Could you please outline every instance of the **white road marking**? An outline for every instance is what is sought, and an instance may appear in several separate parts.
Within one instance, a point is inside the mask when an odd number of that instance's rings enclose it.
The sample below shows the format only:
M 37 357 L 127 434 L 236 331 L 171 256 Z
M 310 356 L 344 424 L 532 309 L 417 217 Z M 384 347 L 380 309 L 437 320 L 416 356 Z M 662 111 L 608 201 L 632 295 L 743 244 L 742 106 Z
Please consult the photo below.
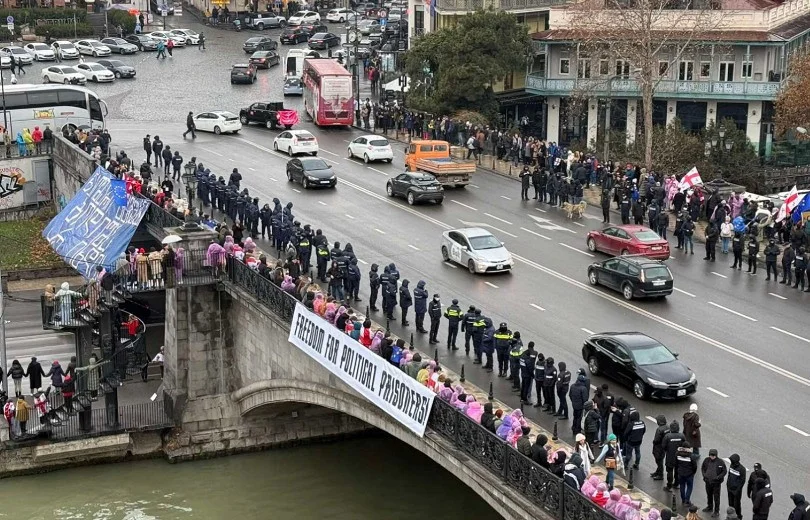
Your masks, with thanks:
M 484 213 L 484 215 L 509 225 L 513 225 L 512 223 L 508 221 L 488 213 Z
M 810 343 L 810 339 L 795 334 L 779 328 L 773 326 L 769 327 L 773 330 L 777 331 L 794 338 L 805 342 Z
M 344 139 L 343 142 L 347 143 L 351 143 L 351 141 L 347 140 Z
M 234 159 L 230 158 L 228 159 L 232 162 L 236 162 Z
M 493 288 L 497 289 L 500 288 L 496 285 L 488 281 L 486 281 L 485 284 Z
M 724 398 L 728 398 L 730 396 L 726 394 L 715 389 L 711 387 L 706 387 L 707 390 L 716 394 Z
M 254 168 L 250 167 L 247 168 L 251 171 L 256 171 Z
M 543 238 L 547 240 L 551 240 L 551 238 L 536 232 L 523 227 L 519 228 L 524 231 L 528 232 L 539 237 Z
M 320 151 L 327 153 L 334 156 L 339 156 L 339 154 L 321 148 Z
M 345 214 L 346 217 L 353 220 L 354 219 L 356 218 L 348 214 Z
M 537 305 L 533 303 L 530 304 L 530 305 L 535 308 L 541 311 L 545 311 L 545 309 L 544 308 Z
M 810 433 L 807 433 L 791 425 L 785 425 L 785 427 L 805 437 L 810 437 Z
M 375 168 L 371 167 L 366 167 L 369 169 L 376 172 L 381 174 L 385 176 L 389 176 L 389 174 L 385 172 Z
M 278 180 L 274 178 L 270 177 L 269 178 L 270 180 L 274 182 L 278 182 Z
M 587 214 L 585 214 L 584 217 L 588 219 L 597 221 L 602 222 L 602 219 L 599 217 Z
M 339 164 L 337 161 L 330 159 L 321 157 L 323 158 L 320 158 L 326 161 L 330 162 L 336 165 L 340 165 Z
M 727 311 L 738 316 L 753 322 L 759 321 L 755 319 L 743 314 L 736 311 L 720 305 L 714 302 L 709 301 L 709 304 L 716 307 Z
M 536 210 L 543 213 L 547 213 L 547 210 L 546 210 L 539 208 L 533 208 Z
M 480 189 L 480 187 L 476 185 L 472 184 L 469 184 L 469 186 L 477 189 Z
M 377 228 L 374 228 L 375 231 L 381 234 L 385 235 L 387 233 Z
M 657 420 L 653 417 L 651 416 L 645 416 L 646 419 L 656 424 L 657 424 Z
M 559 243 L 559 246 L 560 245 L 574 251 L 585 255 L 590 257 L 594 257 L 595 255 L 585 251 L 583 251 L 572 246 L 568 245 L 564 243 Z
M 549 220 L 549 219 L 530 214 L 527 215 L 533 220 L 534 220 L 536 225 L 541 228 L 548 231 L 567 231 L 571 233 L 576 234 L 577 232 L 571 229 L 562 226 Z
M 673 287 L 674 290 L 691 297 L 696 297 L 694 294 L 687 292 L 676 287 Z
M 579 329 L 581 330 L 587 334 L 591 335 L 594 334 L 591 330 L 584 328 Z
M 367 262 L 363 260 L 358 258 L 358 262 L 359 262 L 364 265 L 368 265 L 368 262 Z
M 593 288 L 588 284 L 570 277 L 527 258 L 513 253 L 513 257 L 524 264 L 548 275 L 600 298 L 653 321 L 739 358 L 745 360 L 806 387 L 810 387 L 810 380 L 786 369 L 726 344 L 625 301 L 609 293 Z M 410 214 L 427 222 L 431 223 L 444 230 L 453 230 L 454 226 L 418 211 L 410 207 L 393 202 L 386 197 L 349 181 L 343 181 L 342 184 L 392 207 Z M 259 146 L 244 140 L 252 145 Z
M 727 278 L 727 276 L 714 271 L 710 273 L 712 274 L 719 277 L 723 278 Z
M 214 154 L 220 157 L 223 157 L 223 155 L 213 150 L 208 150 L 206 151 Z
M 421 250 L 417 247 L 413 245 L 409 244 L 408 243 L 408 247 L 414 250 L 419 251 Z
M 300 194 L 301 192 L 301 191 L 295 188 L 293 188 L 293 192 L 294 190 L 295 192 Z
M 447 261 L 442 263 L 446 264 L 445 265 L 454 269 L 455 269 L 458 267 L 451 262 Z
M 461 223 L 467 226 L 474 227 L 481 227 L 490 228 L 509 236 L 513 238 L 517 238 L 517 235 L 510 233 L 489 224 L 477 222 L 470 222 L 459 219 Z
M 500 196 L 500 197 L 507 200 L 512 200 L 511 198 L 503 195 Z
M 578 222 L 571 222 L 575 225 L 577 225 L 581 227 L 586 227 L 585 225 Z
M 318 203 L 321 205 L 326 206 L 328 205 L 324 202 L 319 200 Z
M 450 202 L 452 202 L 458 205 L 462 206 L 466 208 L 475 211 L 479 211 L 475 208 L 460 202 L 453 199 L 450 199 Z
M 768 294 L 782 300 L 787 300 L 788 298 L 782 296 L 771 292 L 768 293 Z

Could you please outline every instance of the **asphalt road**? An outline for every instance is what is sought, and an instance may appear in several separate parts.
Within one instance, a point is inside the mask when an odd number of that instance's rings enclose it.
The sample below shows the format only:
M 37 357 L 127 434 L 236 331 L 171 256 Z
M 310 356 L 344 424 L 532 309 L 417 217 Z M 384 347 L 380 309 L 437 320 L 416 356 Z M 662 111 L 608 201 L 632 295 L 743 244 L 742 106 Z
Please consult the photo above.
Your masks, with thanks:
M 505 321 L 527 341 L 535 340 L 541 353 L 567 363 L 572 372 L 586 364 L 581 358 L 582 339 L 591 331 L 637 330 L 652 335 L 674 349 L 697 373 L 701 388 L 690 401 L 670 403 L 637 402 L 630 389 L 611 383 L 613 393 L 629 399 L 645 418 L 663 414 L 680 422 L 691 401 L 698 403 L 703 424 L 703 455 L 714 446 L 724 458 L 736 451 L 749 471 L 757 461 L 771 474 L 776 501 L 771 514 L 783 518 L 792 507 L 788 495 L 806 485 L 810 460 L 810 421 L 799 404 L 810 388 L 810 366 L 802 361 L 809 342 L 804 326 L 808 296 L 772 282 L 729 269 L 730 259 L 720 254 L 716 263 L 703 262 L 700 250 L 694 255 L 677 255 L 668 262 L 675 278 L 676 292 L 664 301 L 625 302 L 620 295 L 587 285 L 586 266 L 603 255 L 591 255 L 585 247 L 585 233 L 602 225 L 596 208 L 589 208 L 585 219 L 573 222 L 549 206 L 520 200 L 518 183 L 480 170 L 469 188 L 449 191 L 444 204 L 410 207 L 402 200 L 385 197 L 385 181 L 403 169 L 402 145 L 395 144 L 394 163 L 366 165 L 346 158 L 347 141 L 363 133 L 355 129 L 316 129 L 306 122 L 298 126 L 312 130 L 320 141 L 321 157 L 333 165 L 339 179 L 336 190 L 307 192 L 285 180 L 286 155 L 272 151 L 273 132 L 257 127 L 244 128 L 236 137 L 200 133 L 195 141 L 181 139 L 188 110 L 237 109 L 256 101 L 281 99 L 281 70 L 260 71 L 260 81 L 252 86 L 230 86 L 228 75 L 229 64 L 245 59 L 240 44 L 253 33 L 207 31 L 210 50 L 177 49 L 173 60 L 156 62 L 153 53 L 123 58 L 138 61 L 138 79 L 95 88 L 111 105 L 109 126 L 115 149 L 125 148 L 137 163 L 142 160 L 141 141 L 145 133 L 157 134 L 187 159 L 193 154 L 216 174 L 226 176 L 236 166 L 244 176 L 243 184 L 264 203 L 275 197 L 292 202 L 297 219 L 321 228 L 331 241 L 352 242 L 364 269 L 363 298 L 367 297 L 367 265 L 395 262 L 405 279 L 426 281 L 429 292 L 439 292 L 445 305 L 457 297 L 463 309 L 473 304 L 496 322 Z M 439 252 L 441 231 L 472 225 L 487 227 L 503 241 L 518 261 L 514 273 L 500 276 L 472 276 L 463 268 L 442 263 Z M 465 363 L 467 378 L 484 389 L 493 381 L 498 398 L 517 405 L 508 383 L 481 370 L 460 352 L 440 348 L 441 362 L 458 371 Z M 649 447 L 656 423 L 649 421 L 637 486 L 668 504 L 670 496 L 646 476 L 654 469 Z M 549 429 L 554 424 L 548 415 L 527 408 L 527 415 Z M 699 505 L 706 499 L 698 478 L 693 501 Z M 560 437 L 570 438 L 570 425 L 560 423 Z M 426 336 L 417 335 L 417 344 L 429 349 Z M 393 332 L 407 336 L 410 332 L 392 323 Z M 744 515 L 750 515 L 751 501 L 744 500 Z M 300 100 L 285 101 L 292 108 L 301 108 Z M 607 381 L 597 376 L 591 383 L 599 385 Z

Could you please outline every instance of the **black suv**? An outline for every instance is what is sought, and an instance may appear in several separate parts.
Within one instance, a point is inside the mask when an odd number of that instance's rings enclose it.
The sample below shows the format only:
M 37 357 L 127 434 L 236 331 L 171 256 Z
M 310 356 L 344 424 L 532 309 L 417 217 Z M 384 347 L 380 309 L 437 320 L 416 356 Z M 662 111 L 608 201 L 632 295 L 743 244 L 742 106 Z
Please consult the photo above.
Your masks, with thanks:
M 233 64 L 231 72 L 231 84 L 240 83 L 255 83 L 257 75 L 257 70 L 255 65 L 247 63 L 249 64 Z
M 671 272 L 663 262 L 650 259 L 644 256 L 633 256 L 625 255 L 593 263 L 588 268 L 588 278 L 591 285 L 602 285 L 621 292 L 626 301 L 637 297 L 665 297 L 671 294 L 673 290 L 673 278 Z
M 388 195 L 392 197 L 396 196 L 405 197 L 408 203 L 412 205 L 418 202 L 434 201 L 438 204 L 442 204 L 444 197 L 444 189 L 442 185 L 433 175 L 419 172 L 403 172 L 387 182 L 386 190 Z

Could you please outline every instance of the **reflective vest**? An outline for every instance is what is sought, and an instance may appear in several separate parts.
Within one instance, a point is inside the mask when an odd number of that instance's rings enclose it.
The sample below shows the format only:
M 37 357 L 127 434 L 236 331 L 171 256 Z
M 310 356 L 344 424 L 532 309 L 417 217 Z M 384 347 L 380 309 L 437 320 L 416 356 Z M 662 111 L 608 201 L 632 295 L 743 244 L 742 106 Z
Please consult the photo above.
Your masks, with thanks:
M 499 330 L 493 335 L 495 347 L 497 349 L 504 349 L 508 348 L 510 340 L 512 339 L 512 335 L 510 331 L 501 331 Z
M 310 245 L 310 243 L 308 239 L 306 238 L 302 238 L 299 242 L 299 247 L 304 248 L 308 248 Z
M 319 248 L 318 246 L 317 251 L 318 256 L 327 257 L 331 254 L 330 253 L 328 249 L 320 247 Z

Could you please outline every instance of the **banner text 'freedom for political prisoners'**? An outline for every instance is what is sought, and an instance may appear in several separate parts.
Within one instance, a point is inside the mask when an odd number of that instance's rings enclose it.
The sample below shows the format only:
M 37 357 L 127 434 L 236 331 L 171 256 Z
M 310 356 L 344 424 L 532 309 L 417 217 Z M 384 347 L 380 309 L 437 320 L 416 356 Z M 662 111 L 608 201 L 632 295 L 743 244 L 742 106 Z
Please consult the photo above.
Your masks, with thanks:
M 434 396 L 433 392 L 328 322 L 299 303 L 296 307 L 289 337 L 289 341 L 393 418 L 421 437 L 424 433 Z

